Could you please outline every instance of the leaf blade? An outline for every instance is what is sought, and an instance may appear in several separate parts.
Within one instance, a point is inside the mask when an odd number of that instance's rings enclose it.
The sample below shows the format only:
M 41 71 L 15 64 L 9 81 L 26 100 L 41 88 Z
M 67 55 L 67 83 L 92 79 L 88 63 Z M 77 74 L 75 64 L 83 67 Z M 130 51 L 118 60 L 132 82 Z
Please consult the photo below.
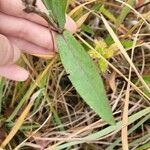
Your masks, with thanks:
M 66 23 L 65 14 L 68 2 L 68 0 L 43 0 L 43 2 L 48 11 L 49 11 L 50 15 L 49 17 L 52 17 L 52 15 L 54 20 L 57 24 L 58 23 L 60 29 L 64 29 L 65 21 Z
M 48 10 L 52 10 L 52 1 L 50 0 L 42 0 L 43 2 L 43 3 L 47 9 Z
M 130 11 L 131 10 L 128 6 L 124 6 L 122 10 L 121 11 L 121 12 L 116 21 L 116 25 L 118 26 L 122 25 L 121 24 L 124 20 Z M 135 0 L 127 0 L 129 1 L 125 2 L 131 6 L 133 6 L 135 4 Z
M 58 22 L 59 27 L 62 29 L 64 29 L 65 21 L 66 23 L 65 15 L 67 4 L 67 0 L 52 0 L 52 10 L 53 14 L 56 18 L 56 19 Z
M 110 124 L 114 124 L 114 121 L 111 109 L 108 102 L 106 94 L 104 88 L 102 80 L 99 75 L 95 65 L 89 56 L 84 50 L 84 49 L 76 40 L 69 31 L 64 31 L 63 36 L 59 35 L 58 34 L 56 42 L 59 49 L 61 60 L 65 68 L 67 73 L 70 74 L 69 78 L 76 89 L 81 96 L 92 109 L 104 120 Z

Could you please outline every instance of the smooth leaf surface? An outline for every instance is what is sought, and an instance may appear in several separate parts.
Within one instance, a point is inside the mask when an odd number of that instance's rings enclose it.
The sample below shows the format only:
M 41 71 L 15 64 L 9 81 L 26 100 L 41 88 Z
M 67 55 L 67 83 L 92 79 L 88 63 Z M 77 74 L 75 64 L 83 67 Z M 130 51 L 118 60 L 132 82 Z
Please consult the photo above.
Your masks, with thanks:
M 65 17 L 65 13 L 67 5 L 67 0 L 51 0 L 52 2 L 52 12 L 54 16 L 55 16 L 59 26 L 61 29 L 64 29 L 65 21 L 66 23 Z
M 51 12 L 55 20 L 58 24 L 60 29 L 64 29 L 65 21 L 66 23 L 65 17 L 65 13 L 67 5 L 67 0 L 43 0 L 43 2 L 47 9 L 48 10 Z
M 94 63 L 84 49 L 79 43 L 72 35 L 69 31 L 64 31 L 63 36 L 61 35 L 57 35 L 57 39 L 56 40 L 62 62 L 65 68 L 67 73 L 69 74 L 69 78 L 71 81 L 73 85 L 81 96 L 92 109 L 104 120 L 110 124 L 114 124 L 114 120 L 111 109 L 109 105 L 102 80 L 100 76 Z
M 47 9 L 48 10 L 52 11 L 52 0 L 43 0 L 43 2 L 45 6 Z

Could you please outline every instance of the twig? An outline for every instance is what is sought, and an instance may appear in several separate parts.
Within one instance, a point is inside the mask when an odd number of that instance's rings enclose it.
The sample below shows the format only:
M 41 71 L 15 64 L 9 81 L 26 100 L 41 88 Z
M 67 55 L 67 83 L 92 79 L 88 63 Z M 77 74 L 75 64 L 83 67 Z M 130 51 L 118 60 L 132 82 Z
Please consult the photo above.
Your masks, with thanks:
M 48 24 L 48 26 L 50 33 L 52 37 L 52 40 L 53 48 L 55 47 L 53 35 L 52 31 L 54 31 L 58 33 L 59 33 L 63 32 L 59 30 L 58 26 L 50 16 L 48 18 L 48 15 L 44 12 L 40 11 L 37 7 L 36 2 L 36 0 L 22 0 L 23 4 L 25 7 L 23 10 L 24 11 L 27 13 L 34 13 L 40 16 L 45 19 Z
M 148 3 L 142 4 L 141 6 L 134 8 L 137 10 L 150 4 L 150 2 L 146 2 Z
M 46 13 L 39 10 L 36 5 L 36 0 L 30 1 L 32 0 L 22 0 L 23 4 L 25 7 L 23 10 L 24 11 L 27 13 L 34 13 L 40 16 L 46 20 L 46 22 L 50 25 L 50 29 L 54 31 L 59 33 L 60 32 L 57 25 L 50 16 L 49 18 L 48 15 Z

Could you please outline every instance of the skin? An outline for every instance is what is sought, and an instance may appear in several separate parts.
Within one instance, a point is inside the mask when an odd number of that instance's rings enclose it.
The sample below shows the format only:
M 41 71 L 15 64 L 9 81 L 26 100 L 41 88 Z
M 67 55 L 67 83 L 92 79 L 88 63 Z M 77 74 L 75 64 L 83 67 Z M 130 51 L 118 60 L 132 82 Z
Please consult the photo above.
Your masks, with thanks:
M 0 76 L 1 76 L 17 81 L 23 81 L 27 79 L 29 75 L 28 71 L 16 65 L 15 63 L 19 58 L 22 52 L 27 52 L 25 53 L 43 56 L 47 55 L 50 57 L 54 56 L 55 52 L 57 48 L 54 48 L 52 42 L 52 37 L 47 26 L 47 24 L 45 20 L 39 16 L 35 14 L 28 14 L 23 11 L 24 7 L 21 1 L 22 0 L 0 0 Z M 75 23 L 70 17 L 66 16 L 66 21 L 65 28 L 67 29 L 73 33 L 75 32 L 77 28 Z M 37 5 L 42 11 L 46 11 L 45 7 L 44 6 L 41 1 L 42 0 L 37 0 Z M 55 34 L 53 31 L 53 36 L 55 39 Z

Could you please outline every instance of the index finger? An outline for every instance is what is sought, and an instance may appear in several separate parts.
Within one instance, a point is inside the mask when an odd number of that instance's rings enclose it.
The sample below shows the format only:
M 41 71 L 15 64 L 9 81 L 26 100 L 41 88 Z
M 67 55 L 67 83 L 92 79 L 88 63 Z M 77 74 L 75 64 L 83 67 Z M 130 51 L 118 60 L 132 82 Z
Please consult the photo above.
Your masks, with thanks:
M 22 10 L 26 7 L 23 4 L 22 0 L 0 0 L 0 11 L 6 14 L 11 15 L 13 16 L 22 18 L 35 22 L 44 26 L 47 26 L 47 22 L 41 17 L 36 14 L 32 13 L 28 14 Z M 65 28 L 72 32 L 73 34 L 76 31 L 77 27 L 74 21 L 68 16 L 66 16 L 66 21 Z M 45 7 L 41 1 L 42 0 L 37 0 L 37 6 L 41 11 L 46 12 L 46 8 Z

